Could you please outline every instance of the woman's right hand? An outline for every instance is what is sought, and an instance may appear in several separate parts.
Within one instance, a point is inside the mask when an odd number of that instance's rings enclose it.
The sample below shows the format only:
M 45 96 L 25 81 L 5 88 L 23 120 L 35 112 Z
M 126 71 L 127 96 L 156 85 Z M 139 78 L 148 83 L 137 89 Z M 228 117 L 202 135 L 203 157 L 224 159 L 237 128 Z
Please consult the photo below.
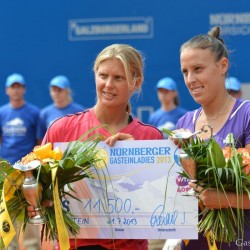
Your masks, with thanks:
M 37 215 L 37 213 L 35 209 L 36 208 L 32 206 L 28 206 L 27 208 L 28 214 L 29 217 L 33 217 Z M 45 207 L 52 207 L 53 205 L 53 201 L 49 200 L 46 200 L 42 202 L 42 206 Z
M 34 217 L 36 214 L 35 208 L 32 206 L 28 206 L 27 209 L 29 218 L 30 217 Z

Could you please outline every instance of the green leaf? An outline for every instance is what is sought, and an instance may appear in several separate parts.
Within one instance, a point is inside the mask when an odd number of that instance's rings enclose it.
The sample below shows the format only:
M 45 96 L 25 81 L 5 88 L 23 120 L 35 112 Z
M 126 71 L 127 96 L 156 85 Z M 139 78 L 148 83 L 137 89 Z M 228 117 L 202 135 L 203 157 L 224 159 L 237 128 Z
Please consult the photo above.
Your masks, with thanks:
M 208 149 L 207 147 L 208 153 L 208 163 L 213 162 L 213 165 L 216 167 L 222 167 L 226 166 L 225 157 L 224 157 L 222 149 L 221 149 L 219 144 L 213 139 L 211 139 L 211 143 L 208 144 Z
M 75 166 L 75 162 L 74 158 L 66 158 L 61 160 L 59 165 L 64 169 L 67 170 L 65 169 L 70 169 L 74 167 Z

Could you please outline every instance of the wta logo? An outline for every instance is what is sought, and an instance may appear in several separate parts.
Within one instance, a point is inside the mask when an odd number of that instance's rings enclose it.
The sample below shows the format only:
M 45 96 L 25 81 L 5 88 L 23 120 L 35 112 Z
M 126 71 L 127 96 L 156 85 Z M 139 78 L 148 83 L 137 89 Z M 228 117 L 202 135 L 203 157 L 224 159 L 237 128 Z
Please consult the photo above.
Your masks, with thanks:
M 188 184 L 189 181 L 190 180 L 180 175 L 178 175 L 176 179 L 176 183 L 178 187 L 177 192 L 186 192 L 190 190 L 191 189 Z
M 180 175 L 178 175 L 178 177 L 176 179 L 176 184 L 179 186 L 184 187 L 182 186 L 187 186 L 189 181 L 190 180 Z
M 188 184 L 189 181 L 190 180 L 180 175 L 178 175 L 176 179 L 176 183 L 178 187 L 177 192 L 182 193 L 182 192 L 185 193 L 189 191 L 191 189 Z M 180 161 L 179 158 L 179 148 L 177 148 L 174 153 L 174 159 L 176 164 L 181 167 Z

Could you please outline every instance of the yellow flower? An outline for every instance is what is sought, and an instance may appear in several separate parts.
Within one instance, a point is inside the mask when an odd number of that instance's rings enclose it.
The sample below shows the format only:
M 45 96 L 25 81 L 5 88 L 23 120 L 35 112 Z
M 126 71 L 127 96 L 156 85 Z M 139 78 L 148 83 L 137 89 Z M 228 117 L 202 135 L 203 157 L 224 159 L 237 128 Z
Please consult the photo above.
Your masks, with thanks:
M 42 146 L 36 146 L 33 150 L 34 154 L 40 157 L 40 159 L 50 158 L 52 149 L 52 144 L 50 143 L 48 143 Z

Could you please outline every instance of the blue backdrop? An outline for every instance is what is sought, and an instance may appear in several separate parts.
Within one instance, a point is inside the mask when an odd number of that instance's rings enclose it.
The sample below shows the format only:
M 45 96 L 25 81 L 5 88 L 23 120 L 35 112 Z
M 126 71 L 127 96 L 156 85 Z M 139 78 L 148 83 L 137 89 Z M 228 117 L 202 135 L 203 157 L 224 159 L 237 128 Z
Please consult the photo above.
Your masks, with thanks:
M 27 82 L 27 88 L 26 99 L 41 108 L 51 103 L 48 88 L 48 84 L 51 78 L 58 74 L 65 74 L 71 81 L 74 94 L 74 100 L 88 108 L 95 104 L 95 87 L 92 69 L 94 59 L 100 50 L 113 43 L 129 43 L 144 53 L 145 57 L 145 80 L 142 93 L 139 98 L 133 98 L 132 103 L 134 113 L 147 121 L 150 110 L 155 109 L 159 106 L 155 89 L 155 85 L 159 79 L 165 76 L 173 77 L 177 81 L 181 100 L 182 106 L 188 109 L 193 109 L 199 106 L 191 98 L 186 88 L 180 71 L 179 56 L 179 49 L 181 44 L 196 34 L 205 33 L 213 26 L 220 25 L 224 33 L 224 38 L 228 47 L 232 52 L 230 56 L 231 63 L 230 74 L 236 76 L 243 82 L 250 82 L 250 76 L 249 72 L 250 62 L 250 0 L 191 0 L 187 1 L 179 0 L 172 1 L 166 0 L 128 0 L 124 1 L 116 0 L 105 1 L 101 0 L 92 1 L 88 0 L 61 1 L 57 0 L 31 1 L 8 0 L 10 1 L 2 1 L 0 11 L 0 29 L 1 33 L 0 46 L 0 106 L 8 101 L 5 91 L 5 80 L 8 75 L 15 72 L 23 74 Z

